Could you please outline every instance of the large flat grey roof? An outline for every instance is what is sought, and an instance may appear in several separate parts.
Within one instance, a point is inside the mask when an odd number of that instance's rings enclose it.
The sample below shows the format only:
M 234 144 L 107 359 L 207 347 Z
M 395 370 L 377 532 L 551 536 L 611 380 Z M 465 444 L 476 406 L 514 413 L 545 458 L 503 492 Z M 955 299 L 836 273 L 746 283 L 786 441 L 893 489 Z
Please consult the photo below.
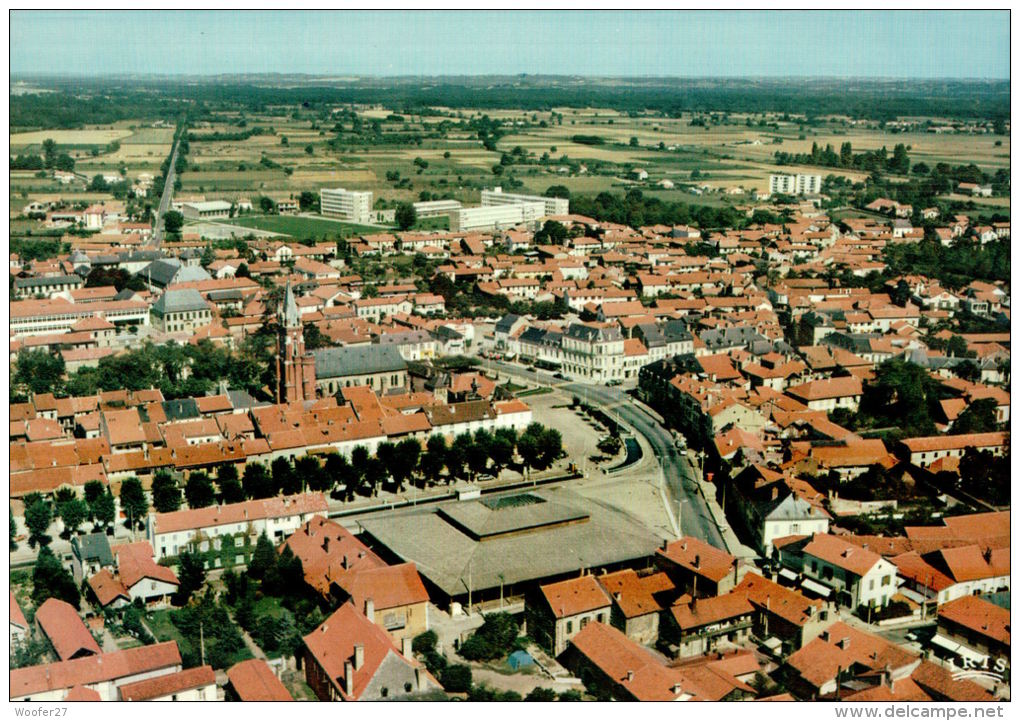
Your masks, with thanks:
M 527 582 L 641 559 L 654 555 L 660 539 L 642 524 L 625 513 L 563 488 L 528 491 L 546 502 L 519 506 L 520 518 L 511 521 L 512 513 L 495 524 L 503 532 L 476 540 L 467 529 L 450 522 L 450 518 L 458 518 L 483 531 L 488 527 L 484 520 L 511 509 L 485 509 L 484 501 L 454 502 L 415 512 L 396 512 L 392 515 L 362 520 L 361 525 L 366 533 L 401 559 L 415 563 L 420 573 L 450 597 L 466 594 L 469 582 L 475 592 L 505 584 Z M 528 520 L 544 520 L 537 528 L 527 528 Z M 541 508 L 542 519 L 535 518 L 536 508 Z M 521 527 L 515 532 L 510 529 L 514 524 Z

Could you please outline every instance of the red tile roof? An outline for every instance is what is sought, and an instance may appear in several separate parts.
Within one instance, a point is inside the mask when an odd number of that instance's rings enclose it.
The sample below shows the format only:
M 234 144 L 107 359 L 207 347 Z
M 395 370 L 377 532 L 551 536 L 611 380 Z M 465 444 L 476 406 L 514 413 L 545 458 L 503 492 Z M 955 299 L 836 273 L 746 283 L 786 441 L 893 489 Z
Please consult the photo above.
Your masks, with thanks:
M 429 598 L 427 591 L 414 563 L 404 563 L 399 565 L 360 569 L 342 575 L 337 581 L 338 585 L 351 596 L 355 606 L 364 610 L 366 601 L 371 600 L 376 609 L 381 610 L 427 602 Z
M 112 603 L 118 598 L 123 598 L 127 603 L 131 601 L 130 595 L 121 582 L 107 569 L 103 569 L 87 580 L 87 582 L 101 605 L 106 606 Z
M 610 599 L 593 575 L 584 576 L 542 586 L 540 590 L 553 613 L 556 618 L 563 618 L 603 608 L 608 608 L 611 604 Z
M 179 693 L 208 686 L 215 686 L 216 681 L 215 672 L 211 666 L 205 665 L 155 677 L 119 686 L 120 701 L 142 701 L 159 699 Z
M 882 559 L 878 554 L 857 545 L 848 542 L 839 537 L 828 534 L 816 533 L 803 549 L 803 554 L 813 556 L 832 565 L 849 571 L 859 576 L 864 576 Z
M 21 627 L 26 630 L 28 629 L 28 624 L 20 607 L 12 591 L 10 593 L 10 612 L 9 617 L 10 623 Z
M 181 657 L 175 640 L 106 654 L 10 670 L 10 698 L 17 698 L 59 689 L 68 689 L 77 685 L 89 685 L 118 679 L 138 674 L 168 669 L 180 666 Z
M 226 671 L 231 686 L 241 701 L 293 701 L 291 695 L 266 662 L 260 659 L 250 659 L 236 664 Z
M 39 627 L 51 642 L 59 658 L 65 660 L 78 656 L 101 654 L 101 649 L 76 611 L 70 604 L 55 598 L 48 598 L 36 611 L 35 620 Z
M 977 596 L 965 596 L 940 606 L 938 613 L 939 618 L 948 620 L 977 634 L 1005 645 L 1010 646 L 1010 611 Z
M 327 512 L 327 504 L 323 493 L 305 493 L 300 494 L 197 509 L 192 509 L 160 514 L 155 514 L 155 533 L 161 534 L 244 522 L 248 520 L 286 517 L 300 514 L 323 513 Z
M 668 544 L 665 550 L 657 550 L 657 556 L 667 559 L 691 572 L 716 582 L 721 581 L 727 574 L 732 572 L 737 559 L 732 555 L 696 538 L 688 536 Z
M 102 701 L 101 696 L 97 691 L 78 685 L 69 690 L 63 701 Z
M 654 595 L 676 589 L 667 574 L 662 572 L 640 578 L 632 568 L 598 576 L 597 580 L 611 597 L 625 618 L 633 618 L 663 611 L 663 607 Z
M 383 629 L 368 619 L 351 604 L 344 604 L 316 629 L 303 638 L 308 651 L 325 673 L 344 700 L 357 700 L 365 691 L 386 658 L 392 654 L 408 665 L 417 666 L 417 662 L 403 657 Z M 353 671 L 353 687 L 348 694 L 345 683 L 345 663 L 354 657 L 355 645 L 361 645 L 363 649 L 363 662 L 360 668 Z
M 151 544 L 146 541 L 116 545 L 111 549 L 117 560 L 118 573 L 120 581 L 125 588 L 129 589 L 144 579 L 158 580 L 173 585 L 179 585 L 179 581 L 173 570 L 167 567 L 158 565 L 154 560 L 154 554 Z

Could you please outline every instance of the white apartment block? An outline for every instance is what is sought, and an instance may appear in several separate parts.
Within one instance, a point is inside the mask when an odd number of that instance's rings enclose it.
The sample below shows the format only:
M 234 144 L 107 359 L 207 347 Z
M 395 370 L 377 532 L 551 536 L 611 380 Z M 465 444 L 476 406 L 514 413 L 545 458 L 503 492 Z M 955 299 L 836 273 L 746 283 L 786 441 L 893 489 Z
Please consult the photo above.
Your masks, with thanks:
M 567 215 L 569 211 L 569 203 L 567 199 L 522 194 L 504 193 L 500 187 L 496 187 L 492 190 L 482 190 L 481 195 L 481 203 L 482 207 L 525 203 L 540 202 L 544 204 L 544 215 Z
M 413 203 L 417 218 L 422 218 L 437 217 L 449 214 L 451 211 L 460 209 L 462 206 L 459 201 L 450 199 L 445 200 L 423 201 Z
M 822 175 L 804 174 L 789 175 L 783 174 L 781 175 L 770 175 L 770 183 L 769 188 L 771 194 L 801 195 L 821 193 Z
M 492 230 L 509 228 L 521 224 L 535 223 L 546 214 L 546 206 L 544 202 L 536 201 L 532 202 L 517 202 L 505 205 L 494 205 L 457 209 L 449 211 L 450 223 L 450 230 L 454 232 L 460 232 L 472 230 Z
M 320 210 L 323 215 L 333 216 L 357 223 L 366 223 L 371 221 L 372 193 L 368 191 L 349 191 L 342 188 L 321 188 L 320 193 Z

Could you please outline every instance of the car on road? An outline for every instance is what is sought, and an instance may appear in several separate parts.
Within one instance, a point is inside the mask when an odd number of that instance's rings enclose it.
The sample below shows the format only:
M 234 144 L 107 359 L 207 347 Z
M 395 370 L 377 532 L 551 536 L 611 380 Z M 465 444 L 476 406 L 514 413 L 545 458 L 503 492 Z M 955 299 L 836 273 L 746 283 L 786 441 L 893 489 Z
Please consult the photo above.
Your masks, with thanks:
M 622 381 L 618 379 L 615 379 L 608 381 L 606 385 L 610 387 L 613 387 L 622 385 Z
M 562 373 L 561 372 L 557 372 L 552 375 L 556 379 L 562 380 L 566 380 L 566 376 Z

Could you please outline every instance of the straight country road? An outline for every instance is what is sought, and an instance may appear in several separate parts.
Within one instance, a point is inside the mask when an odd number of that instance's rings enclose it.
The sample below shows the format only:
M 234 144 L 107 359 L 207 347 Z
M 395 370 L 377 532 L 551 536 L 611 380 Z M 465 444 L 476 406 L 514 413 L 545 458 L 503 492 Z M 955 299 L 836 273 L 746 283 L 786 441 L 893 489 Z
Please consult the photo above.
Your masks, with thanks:
M 723 550 L 727 547 L 703 496 L 699 494 L 694 472 L 687 460 L 675 447 L 672 435 L 658 421 L 637 405 L 622 388 L 553 379 L 549 374 L 540 373 L 497 361 L 479 359 L 484 367 L 536 383 L 554 387 L 580 397 L 617 417 L 647 440 L 657 458 L 672 496 L 679 501 L 679 509 L 671 509 L 673 513 L 679 513 L 681 533 L 701 539 Z
M 173 193 L 174 184 L 176 177 L 176 164 L 178 156 L 179 146 L 179 140 L 176 140 L 174 146 L 169 168 L 163 192 L 154 222 L 154 228 L 152 237 L 150 243 L 153 248 L 158 248 L 163 239 L 165 214 L 171 209 L 171 204 Z

